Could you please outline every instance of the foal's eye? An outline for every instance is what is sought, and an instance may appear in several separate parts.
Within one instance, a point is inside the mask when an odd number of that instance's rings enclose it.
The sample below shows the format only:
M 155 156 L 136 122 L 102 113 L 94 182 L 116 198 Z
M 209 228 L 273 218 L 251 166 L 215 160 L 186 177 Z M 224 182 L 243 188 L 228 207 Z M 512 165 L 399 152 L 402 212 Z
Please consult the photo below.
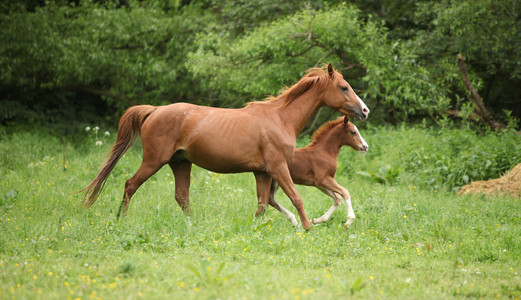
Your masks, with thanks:
M 356 131 L 351 131 L 352 136 L 353 135 L 356 135 Z
M 348 89 L 348 87 L 342 87 L 340 88 L 344 91 L 347 91 Z

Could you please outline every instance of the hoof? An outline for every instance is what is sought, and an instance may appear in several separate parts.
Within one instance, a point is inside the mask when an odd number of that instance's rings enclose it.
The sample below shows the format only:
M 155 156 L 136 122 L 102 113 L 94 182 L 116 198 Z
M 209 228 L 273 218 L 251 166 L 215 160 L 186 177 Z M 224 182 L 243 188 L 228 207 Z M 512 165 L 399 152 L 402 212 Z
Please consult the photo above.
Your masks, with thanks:
M 190 206 L 186 206 L 188 207 L 183 207 L 182 209 L 183 213 L 187 216 L 192 216 L 193 214 L 193 213 Z
M 307 226 L 303 226 L 303 227 L 306 232 L 311 230 L 312 229 L 312 225 L 310 224 L 306 227 Z

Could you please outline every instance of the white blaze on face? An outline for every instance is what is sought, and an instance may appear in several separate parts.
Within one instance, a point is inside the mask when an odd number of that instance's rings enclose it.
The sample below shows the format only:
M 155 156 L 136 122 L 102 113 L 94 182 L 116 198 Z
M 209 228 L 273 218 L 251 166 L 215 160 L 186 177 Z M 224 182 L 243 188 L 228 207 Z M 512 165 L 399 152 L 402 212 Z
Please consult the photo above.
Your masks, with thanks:
M 353 124 L 353 125 L 355 129 L 355 130 L 360 137 L 361 140 L 363 145 L 367 150 L 369 147 L 367 143 L 363 137 L 361 135 L 357 127 L 355 127 L 357 126 Z

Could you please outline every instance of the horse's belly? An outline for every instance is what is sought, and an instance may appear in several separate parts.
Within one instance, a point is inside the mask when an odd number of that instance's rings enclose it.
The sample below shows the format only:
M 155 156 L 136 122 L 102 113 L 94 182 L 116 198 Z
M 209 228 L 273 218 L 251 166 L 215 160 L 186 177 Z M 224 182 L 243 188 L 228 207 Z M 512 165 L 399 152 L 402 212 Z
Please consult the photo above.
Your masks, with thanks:
M 214 172 L 221 173 L 237 173 L 259 171 L 264 171 L 265 169 L 263 164 L 255 161 L 241 162 L 217 158 L 214 160 L 201 159 L 193 158 L 188 158 L 191 162 L 203 168 Z
M 264 171 L 265 168 L 262 157 L 259 153 L 254 153 L 231 147 L 229 148 L 215 148 L 207 147 L 210 145 L 205 145 L 205 147 L 196 147 L 185 149 L 185 158 L 198 166 L 214 172 L 223 173 L 235 173 L 255 171 Z

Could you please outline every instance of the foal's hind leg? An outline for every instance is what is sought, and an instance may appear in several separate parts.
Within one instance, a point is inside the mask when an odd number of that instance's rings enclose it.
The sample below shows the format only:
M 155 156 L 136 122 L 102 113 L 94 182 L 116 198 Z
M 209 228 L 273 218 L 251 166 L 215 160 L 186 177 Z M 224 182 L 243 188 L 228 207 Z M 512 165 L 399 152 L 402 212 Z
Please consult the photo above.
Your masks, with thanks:
M 271 185 L 272 178 L 266 173 L 260 172 L 254 172 L 255 177 L 256 181 L 257 192 L 258 202 L 258 208 L 255 214 L 256 217 L 263 214 L 268 205 L 270 189 Z
M 293 226 L 297 226 L 298 223 L 294 214 L 279 204 L 274 198 L 275 194 L 279 187 L 278 183 L 274 180 L 272 180 L 272 182 L 270 192 L 269 204 L 280 212 L 291 222 Z
M 135 192 L 143 183 L 160 169 L 164 164 L 157 160 L 147 160 L 144 158 L 142 163 L 136 174 L 126 181 L 125 186 L 124 194 L 122 202 L 118 211 L 117 218 L 121 215 L 125 216 L 128 209 L 128 205 L 132 196 Z
M 175 179 L 175 198 L 177 202 L 182 209 L 186 214 L 191 215 L 192 211 L 190 207 L 189 200 L 190 175 L 191 171 L 192 163 L 188 161 L 182 161 L 176 163 L 170 162 L 169 165 L 173 172 Z

